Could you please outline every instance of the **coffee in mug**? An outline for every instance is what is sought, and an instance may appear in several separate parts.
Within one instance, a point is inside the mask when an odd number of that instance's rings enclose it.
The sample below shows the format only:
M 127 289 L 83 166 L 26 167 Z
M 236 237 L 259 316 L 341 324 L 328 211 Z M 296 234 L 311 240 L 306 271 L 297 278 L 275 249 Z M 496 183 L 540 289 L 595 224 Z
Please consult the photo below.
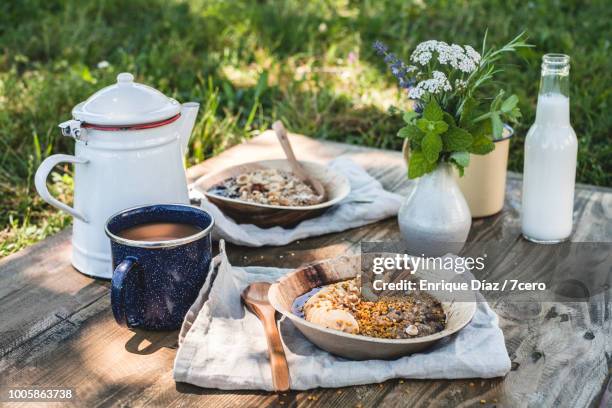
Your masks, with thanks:
M 120 231 L 118 235 L 123 238 L 131 240 L 142 241 L 165 241 L 183 238 L 196 234 L 202 230 L 196 226 L 190 224 L 163 222 L 156 222 L 139 225 Z
M 212 257 L 211 231 L 214 223 L 213 216 L 200 208 L 178 204 L 161 204 L 131 208 L 120 212 L 110 217 L 106 224 L 106 233 L 110 239 L 113 266 L 114 270 L 111 285 L 111 305 L 115 319 L 119 324 L 134 328 L 140 328 L 152 330 L 172 330 L 180 328 L 185 315 L 197 297 L 209 271 Z

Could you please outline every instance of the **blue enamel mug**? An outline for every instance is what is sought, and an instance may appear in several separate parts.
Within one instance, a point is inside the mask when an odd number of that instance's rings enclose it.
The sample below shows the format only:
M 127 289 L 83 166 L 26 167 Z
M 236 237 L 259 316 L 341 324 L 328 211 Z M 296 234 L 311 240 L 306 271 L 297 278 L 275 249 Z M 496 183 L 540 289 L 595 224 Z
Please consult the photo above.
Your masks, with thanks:
M 112 261 L 114 270 L 112 278 L 111 297 L 112 310 L 116 321 L 123 326 L 153 330 L 172 330 L 180 328 L 184 317 L 197 296 L 206 278 L 212 258 L 211 230 L 215 221 L 210 214 L 200 208 L 178 204 L 161 204 L 136 207 L 124 210 L 110 217 L 105 225 L 105 231 L 111 242 Z M 147 235 L 146 231 L 156 231 L 156 234 Z M 169 232 L 169 228 L 175 228 Z

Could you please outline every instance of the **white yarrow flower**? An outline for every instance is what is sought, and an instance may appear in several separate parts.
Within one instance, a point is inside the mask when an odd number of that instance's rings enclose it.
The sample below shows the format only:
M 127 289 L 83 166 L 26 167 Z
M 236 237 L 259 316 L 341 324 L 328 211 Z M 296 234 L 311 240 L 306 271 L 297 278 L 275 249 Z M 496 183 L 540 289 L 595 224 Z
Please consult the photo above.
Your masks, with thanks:
M 467 54 L 465 49 L 459 45 L 454 44 L 450 46 L 450 51 L 449 51 L 451 55 L 450 60 L 450 64 L 453 68 L 461 71 L 465 73 L 471 73 L 477 68 L 475 63 Z
M 461 71 L 465 73 L 470 73 L 476 70 L 481 57 L 473 48 L 469 46 L 463 47 L 459 45 L 455 44 L 450 45 L 443 41 L 429 40 L 418 44 L 411 56 L 411 62 L 424 66 L 428 64 L 433 57 L 433 53 L 436 52 L 438 62 L 442 65 L 449 65 L 453 68 Z
M 420 99 L 426 92 L 432 94 L 437 94 L 441 93 L 445 91 L 451 91 L 452 87 L 446 76 L 443 72 L 437 71 L 432 71 L 432 78 L 421 81 L 414 87 L 410 89 L 408 96 L 412 99 Z
M 411 55 L 410 59 L 415 65 L 426 66 L 432 62 L 432 59 L 442 66 L 448 66 L 455 70 L 459 71 L 463 74 L 468 74 L 477 70 L 482 56 L 472 47 L 468 45 L 464 46 L 456 44 L 449 44 L 443 41 L 429 40 L 418 44 Z M 422 80 L 409 90 L 408 96 L 412 99 L 421 99 L 426 93 L 435 94 L 452 91 L 453 87 L 444 72 L 433 70 L 431 78 Z M 467 88 L 467 81 L 462 79 L 456 79 L 454 83 L 455 88 L 460 90 Z M 414 70 L 418 72 L 418 70 L 415 66 Z
M 414 62 L 424 66 L 428 64 L 432 57 L 433 56 L 431 52 L 425 51 L 420 53 L 416 56 L 414 56 L 410 59 Z
M 435 90 L 430 92 L 435 93 L 440 92 L 440 90 L 445 91 L 451 91 L 452 87 L 444 73 L 439 71 L 433 71 L 433 82 L 431 85 Z
M 410 99 L 414 99 L 416 100 L 421 99 L 425 91 L 420 87 L 417 85 L 409 90 L 408 95 L 408 96 Z
M 455 82 L 455 88 L 460 90 L 465 88 L 467 85 L 467 81 L 465 80 L 460 79 L 456 79 Z
M 469 57 L 477 64 L 479 63 L 481 59 L 481 55 L 472 47 L 468 45 L 465 45 L 464 47 L 468 56 Z
M 427 65 L 433 56 L 432 52 L 436 50 L 439 42 L 435 40 L 428 40 L 417 45 L 411 56 L 411 60 L 413 63 L 417 63 L 421 65 Z

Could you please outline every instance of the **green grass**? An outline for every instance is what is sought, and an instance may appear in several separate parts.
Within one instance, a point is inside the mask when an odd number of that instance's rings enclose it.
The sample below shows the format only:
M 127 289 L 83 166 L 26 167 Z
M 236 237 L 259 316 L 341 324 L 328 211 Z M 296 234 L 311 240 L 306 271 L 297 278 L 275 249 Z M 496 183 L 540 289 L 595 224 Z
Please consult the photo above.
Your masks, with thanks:
M 32 175 L 41 160 L 51 153 L 72 153 L 73 141 L 60 136 L 56 124 L 69 118 L 71 108 L 96 90 L 113 82 L 118 72 L 131 71 L 139 79 L 182 101 L 195 100 L 203 104 L 192 140 L 190 164 L 194 164 L 266 129 L 274 119 L 282 118 L 291 130 L 321 138 L 398 150 L 401 142 L 394 136 L 402 121 L 389 107 L 404 104 L 382 62 L 374 56 L 370 46 L 374 39 L 384 40 L 396 53 L 406 56 L 419 41 L 434 38 L 462 44 L 479 44 L 487 26 L 491 43 L 500 44 L 525 29 L 535 47 L 512 59 L 498 80 L 520 96 L 524 119 L 512 144 L 510 169 L 521 171 L 523 137 L 534 116 L 541 55 L 546 52 L 563 52 L 572 56 L 572 122 L 580 140 L 578 181 L 605 186 L 612 184 L 612 149 L 610 145 L 612 72 L 610 49 L 612 9 L 606 1 L 544 1 L 540 2 L 363 0 L 195 1 L 133 0 L 65 1 L 2 1 L 0 8 L 0 256 L 11 253 L 65 227 L 71 220 L 42 202 L 33 189 Z M 70 201 L 70 168 L 62 168 L 49 183 L 57 194 Z M 109 68 L 97 68 L 100 61 L 109 61 Z

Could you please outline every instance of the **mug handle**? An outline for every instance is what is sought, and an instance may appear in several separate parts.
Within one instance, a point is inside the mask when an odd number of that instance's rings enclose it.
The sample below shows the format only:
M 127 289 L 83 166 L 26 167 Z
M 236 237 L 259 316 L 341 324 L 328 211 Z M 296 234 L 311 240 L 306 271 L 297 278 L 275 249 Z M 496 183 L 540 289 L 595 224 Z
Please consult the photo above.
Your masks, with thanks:
M 35 176 L 35 186 L 38 193 L 44 201 L 57 208 L 66 212 L 76 218 L 87 223 L 88 221 L 84 214 L 61 202 L 51 195 L 47 187 L 46 180 L 49 174 L 56 165 L 63 162 L 72 163 L 84 164 L 88 163 L 88 160 L 74 156 L 62 154 L 57 154 L 48 157 L 43 161 L 37 170 Z
M 118 324 L 122 326 L 127 326 L 127 318 L 125 300 L 125 296 L 127 283 L 130 278 L 128 275 L 133 275 L 129 272 L 137 265 L 137 258 L 128 256 L 116 267 L 112 275 L 111 288 L 111 304 L 114 317 Z

